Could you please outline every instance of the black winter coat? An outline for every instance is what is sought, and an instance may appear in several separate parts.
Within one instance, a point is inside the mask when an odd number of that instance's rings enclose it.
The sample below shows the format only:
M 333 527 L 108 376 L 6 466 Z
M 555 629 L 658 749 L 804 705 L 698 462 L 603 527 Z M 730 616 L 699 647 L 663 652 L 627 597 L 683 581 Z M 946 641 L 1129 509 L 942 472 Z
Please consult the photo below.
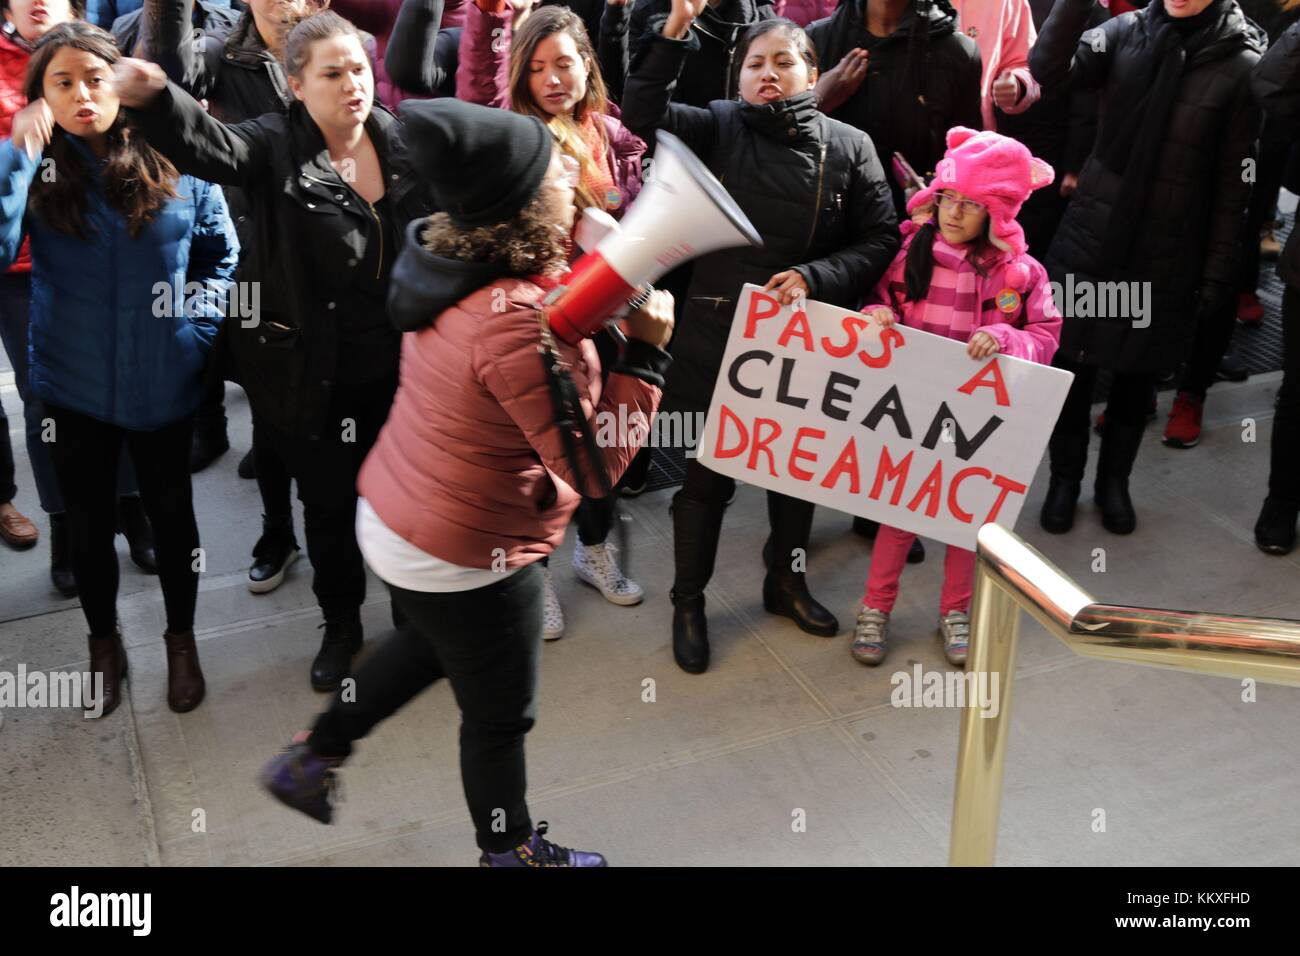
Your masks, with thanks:
M 769 0 L 723 0 L 717 7 L 707 6 L 690 28 L 690 34 L 698 45 L 698 50 L 685 65 L 673 94 L 674 101 L 705 108 L 714 100 L 728 100 L 737 96 L 734 58 L 741 35 L 750 24 L 775 17 Z M 625 35 L 628 46 L 629 72 L 638 70 L 643 57 L 649 52 L 655 38 L 660 36 L 665 20 L 672 8 L 671 0 L 635 0 Z M 602 62 L 611 62 L 608 49 L 602 51 Z M 618 28 L 606 25 L 607 32 Z
M 920 176 L 931 175 L 946 149 L 946 131 L 957 125 L 979 130 L 983 125 L 980 96 L 981 60 L 977 42 L 956 30 L 956 18 L 946 4 L 933 4 L 924 25 L 926 31 L 924 89 L 918 88 L 918 75 L 909 60 L 913 31 L 921 24 L 913 6 L 909 8 L 890 37 L 873 37 L 866 29 L 863 0 L 843 0 L 832 15 L 806 28 L 823 71 L 833 69 L 854 47 L 869 50 L 867 75 L 858 91 L 830 115 L 868 133 L 883 163 L 889 166 L 894 152 L 900 152 Z M 902 192 L 891 174 L 891 190 L 898 209 L 903 210 Z
M 224 123 L 237 123 L 277 111 L 286 111 L 293 100 L 281 65 L 263 43 L 250 12 L 245 10 L 227 32 L 204 30 L 199 44 L 194 43 L 190 27 L 194 0 L 145 0 L 140 31 L 141 56 L 160 65 L 169 78 L 196 99 L 207 101 L 210 113 Z M 223 190 L 241 245 L 241 263 L 254 258 L 257 233 L 250 222 L 249 200 L 238 187 Z
M 240 11 L 226 6 L 218 6 L 199 0 L 198 4 L 193 4 L 192 23 L 196 30 L 223 40 L 232 33 L 240 18 Z M 111 32 L 119 48 L 125 55 L 144 55 L 146 51 L 142 50 L 136 54 L 136 45 L 140 39 L 141 26 L 145 10 L 143 6 L 116 18 L 112 24 Z
M 287 435 L 316 440 L 324 431 L 332 384 L 337 380 L 364 382 L 397 375 L 401 334 L 388 323 L 386 304 L 387 283 L 406 224 L 435 210 L 430 191 L 415 174 L 395 117 L 376 105 L 365 124 L 380 160 L 387 189 L 384 199 L 395 230 L 382 229 L 375 210 L 346 184 L 331 164 L 322 135 L 302 104 L 230 126 L 220 123 L 172 82 L 148 109 L 130 111 L 144 138 L 183 171 L 208 181 L 240 187 L 250 204 L 249 222 L 256 234 L 252 255 L 241 258 L 240 279 L 259 282 L 260 308 L 255 324 L 232 319 L 223 324 L 220 342 L 227 376 L 245 386 L 254 414 Z
M 1251 82 L 1253 92 L 1259 103 L 1268 114 L 1270 120 L 1295 125 L 1300 119 L 1300 22 L 1286 29 L 1259 61 L 1254 71 Z M 1279 277 L 1295 290 L 1300 291 L 1300 229 L 1293 228 L 1279 259 L 1277 269 Z
M 1249 76 L 1265 47 L 1264 34 L 1232 3 L 1210 28 L 1209 41 L 1190 57 L 1172 109 L 1161 153 L 1130 258 L 1118 274 L 1107 265 L 1112 250 L 1103 248 L 1108 222 L 1120 194 L 1122 179 L 1092 154 L 1084 164 L 1078 186 L 1044 263 L 1056 283 L 1122 282 L 1150 283 L 1147 320 L 1136 323 L 1132 316 L 1101 318 L 1071 317 L 1071 302 L 1066 297 L 1060 354 L 1071 362 L 1137 373 L 1161 373 L 1175 368 L 1186 356 L 1195 333 L 1198 311 L 1229 307 L 1239 279 L 1239 256 L 1250 187 L 1246 173 L 1255 159 L 1261 114 L 1250 93 Z M 1091 14 L 1092 0 L 1059 0 L 1030 53 L 1030 68 L 1044 88 L 1100 89 L 1099 141 L 1106 139 L 1107 122 L 1118 122 L 1126 105 L 1114 94 L 1148 54 L 1149 26 L 1147 9 L 1109 20 L 1100 27 L 1102 38 L 1080 39 Z
M 764 239 L 764 247 L 720 250 L 696 260 L 684 312 L 673 342 L 674 363 L 666 385 L 665 407 L 686 412 L 705 411 L 710 403 L 740 289 L 746 283 L 765 284 L 774 274 L 794 267 L 806 278 L 811 299 L 855 309 L 891 263 L 899 245 L 897 222 L 880 162 L 868 137 L 859 130 L 826 117 L 818 111 L 811 91 L 758 108 L 738 101 L 715 101 L 705 109 L 670 102 L 674 84 L 695 41 L 660 38 L 654 38 L 637 68 L 626 80 L 623 123 L 650 142 L 658 127 L 676 134 L 712 169 Z

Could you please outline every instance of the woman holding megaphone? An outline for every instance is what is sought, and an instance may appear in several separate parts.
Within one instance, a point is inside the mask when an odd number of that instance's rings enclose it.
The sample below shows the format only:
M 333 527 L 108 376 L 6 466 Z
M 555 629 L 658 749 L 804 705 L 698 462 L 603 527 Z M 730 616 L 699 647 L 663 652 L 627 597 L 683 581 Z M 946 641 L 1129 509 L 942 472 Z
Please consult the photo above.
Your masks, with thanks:
M 551 335 L 541 303 L 567 270 L 578 166 L 562 154 L 540 119 L 447 99 L 402 103 L 405 136 L 442 212 L 412 222 L 391 282 L 390 316 L 403 331 L 402 378 L 391 413 L 359 475 L 358 539 L 369 565 L 387 584 L 407 624 L 377 649 L 355 672 L 358 692 L 350 703 L 343 696 L 263 772 L 263 783 L 280 801 L 328 823 L 334 771 L 358 739 L 436 680 L 448 678 L 463 716 L 460 731 L 462 778 L 484 866 L 602 866 L 602 855 L 559 848 L 545 839 L 545 823 L 533 828 L 525 799 L 524 738 L 534 723 L 543 613 L 542 559 L 560 544 L 582 493 L 594 494 L 589 473 L 601 466 L 615 482 L 638 450 L 634 442 L 606 447 L 577 473 L 566 451 L 571 437 L 555 425 L 554 367 L 565 367 L 588 423 L 625 405 L 630 414 L 654 416 L 669 355 L 662 350 L 673 330 L 671 297 L 659 291 L 625 322 L 629 345 L 601 391 L 599 359 L 589 338 L 572 347 Z
M 742 285 L 760 283 L 785 305 L 804 297 L 855 309 L 867 284 L 874 284 L 891 263 L 899 242 L 890 191 L 871 142 L 862 132 L 820 113 L 814 91 L 818 73 L 815 54 L 802 28 L 783 18 L 751 25 L 738 46 L 735 61 L 738 101 L 713 101 L 706 109 L 670 102 L 682 68 L 699 43 L 689 28 L 708 0 L 673 0 L 673 7 L 626 82 L 622 116 L 628 126 L 649 141 L 660 128 L 680 136 L 718 176 L 764 240 L 763 248 L 734 248 L 711 253 L 696 261 L 682 323 L 673 346 L 675 362 L 666 387 L 666 407 L 689 414 L 707 411 Z M 712 574 L 725 505 L 734 490 L 734 481 L 690 460 L 683 488 L 673 500 L 675 562 L 673 640 L 675 660 L 687 672 L 702 673 L 710 661 L 703 592 Z M 765 609 L 791 618 L 806 632 L 831 637 L 839 631 L 836 617 L 810 595 L 798 556 L 806 553 L 813 515 L 812 503 L 768 492 L 771 563 L 762 587 Z

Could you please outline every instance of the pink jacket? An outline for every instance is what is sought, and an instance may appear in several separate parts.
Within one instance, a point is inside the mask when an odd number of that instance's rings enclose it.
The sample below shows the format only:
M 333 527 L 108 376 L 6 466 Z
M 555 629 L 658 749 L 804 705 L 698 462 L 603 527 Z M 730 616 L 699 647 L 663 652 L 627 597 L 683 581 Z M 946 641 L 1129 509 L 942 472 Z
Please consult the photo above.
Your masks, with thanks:
M 773 6 L 776 16 L 788 18 L 801 26 L 806 26 L 815 21 L 828 17 L 833 14 L 838 5 L 838 0 L 775 0 Z
M 546 292 L 528 279 L 504 278 L 484 286 L 438 314 L 432 324 L 403 336 L 400 384 L 388 418 L 359 475 L 358 489 L 389 528 L 426 553 L 462 566 L 487 569 L 501 556 L 510 569 L 533 562 L 558 548 L 580 499 L 559 431 L 553 425 L 553 407 L 539 352 L 538 306 Z M 661 390 L 638 378 L 613 372 L 602 395 L 599 359 L 590 339 L 575 347 L 560 345 L 590 421 L 595 413 L 609 413 L 615 423 L 622 405 L 626 421 L 636 424 L 638 412 L 650 420 L 659 406 Z M 611 483 L 619 479 L 640 445 L 635 432 L 627 443 L 611 442 L 601 452 Z M 600 435 L 599 419 L 592 432 Z
M 456 80 L 457 98 L 482 105 L 510 109 L 509 77 L 512 30 L 512 15 L 509 11 L 499 14 L 485 12 L 471 1 L 465 4 L 464 30 L 461 37 Z M 625 127 L 617 117 L 617 108 L 611 105 L 612 114 L 601 116 L 609 146 L 608 160 L 615 184 L 623 197 L 619 209 L 610 211 L 618 219 L 639 193 L 642 183 L 642 159 L 647 148 L 645 142 Z
M 997 340 L 1001 354 L 1049 365 L 1059 345 L 1062 320 L 1054 300 L 1046 269 L 1028 254 L 1003 253 L 986 275 L 981 277 L 968 260 L 962 259 L 957 267 L 958 288 L 954 292 L 944 289 L 940 296 L 953 300 L 948 310 L 962 309 L 974 315 L 961 322 L 957 316 L 948 317 L 947 325 L 972 324 L 971 332 L 984 331 Z M 908 250 L 919 228 L 909 220 L 900 229 L 905 238 L 901 249 L 875 288 L 867 296 L 867 303 L 889 305 L 904 326 L 921 327 L 905 297 L 904 272 Z M 933 315 L 936 297 L 927 299 L 927 310 Z M 1004 311 L 999 305 L 1006 305 L 1011 311 Z M 936 253 L 941 241 L 936 237 Z M 932 285 L 931 295 L 937 291 Z
M 1036 39 L 1036 33 L 1028 0 L 952 0 L 959 16 L 959 29 L 977 42 L 982 59 L 981 95 L 982 115 L 985 129 L 996 131 L 992 86 L 995 80 L 1007 71 L 1021 82 L 1024 92 L 1020 100 L 1005 113 L 1022 113 L 1041 98 L 1041 88 L 1030 72 L 1028 64 L 1029 51 Z
M 330 8 L 375 38 L 376 54 L 374 65 L 375 82 L 377 99 L 389 108 L 395 110 L 399 102 L 413 97 L 395 86 L 388 77 L 384 62 L 384 57 L 394 24 L 402 4 L 401 0 L 332 0 Z M 444 0 L 444 5 L 441 28 L 460 27 L 464 18 L 463 6 L 472 5 L 470 0 Z

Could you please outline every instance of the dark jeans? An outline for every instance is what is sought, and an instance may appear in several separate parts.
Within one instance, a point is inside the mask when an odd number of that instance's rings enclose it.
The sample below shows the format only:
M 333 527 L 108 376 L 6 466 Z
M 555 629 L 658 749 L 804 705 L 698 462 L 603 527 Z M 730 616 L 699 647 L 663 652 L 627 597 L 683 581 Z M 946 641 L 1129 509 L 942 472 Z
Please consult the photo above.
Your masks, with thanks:
M 460 760 L 463 786 L 481 850 L 502 853 L 524 842 L 533 830 L 527 806 L 524 738 L 534 725 L 542 629 L 543 590 L 540 568 L 533 563 L 498 582 L 474 590 L 448 593 L 416 592 L 390 586 L 393 604 L 405 623 L 366 658 L 355 672 L 355 702 L 344 703 L 340 691 L 329 709 L 316 720 L 309 744 L 321 756 L 348 756 L 353 743 L 436 681 L 447 677 L 462 715 L 460 730 Z
M 292 513 L 290 497 L 291 485 L 291 476 L 281 455 L 277 451 L 278 443 L 267 437 L 266 429 L 260 426 L 254 415 L 252 439 L 256 480 L 263 507 L 263 513 L 268 521 L 292 522 Z
M 363 559 L 355 537 L 356 483 L 359 470 L 387 417 L 396 387 L 396 378 L 358 385 L 334 384 L 328 415 L 320 438 L 315 441 L 284 434 L 260 421 L 254 410 L 254 447 L 260 476 L 263 458 L 270 456 L 297 482 L 298 498 L 303 503 L 307 550 L 314 570 L 313 591 L 327 620 L 355 617 L 365 597 L 366 583 Z
M 1300 506 L 1300 292 L 1288 285 L 1283 295 L 1283 381 L 1279 393 L 1271 443 L 1271 464 L 1269 480 L 1269 495 L 1293 506 Z
M 192 630 L 199 576 L 195 568 L 199 538 L 193 507 L 189 460 L 192 431 L 191 416 L 153 431 L 130 431 L 69 410 L 47 404 L 46 412 L 54 421 L 55 433 L 49 447 L 66 506 L 73 572 L 85 617 L 93 637 L 108 637 L 115 631 L 118 566 L 115 544 L 118 506 L 117 472 L 119 456 L 124 442 L 139 480 L 143 506 L 150 521 L 169 631 Z
M 26 447 L 41 507 L 48 514 L 63 513 L 65 506 L 48 444 L 42 439 L 47 412 L 44 403 L 30 393 L 28 336 L 30 319 L 31 282 L 29 273 L 6 273 L 0 276 L 0 336 L 14 372 L 16 389 L 23 402 Z M 118 490 L 121 495 L 135 495 L 139 491 L 129 455 L 121 455 L 118 476 Z

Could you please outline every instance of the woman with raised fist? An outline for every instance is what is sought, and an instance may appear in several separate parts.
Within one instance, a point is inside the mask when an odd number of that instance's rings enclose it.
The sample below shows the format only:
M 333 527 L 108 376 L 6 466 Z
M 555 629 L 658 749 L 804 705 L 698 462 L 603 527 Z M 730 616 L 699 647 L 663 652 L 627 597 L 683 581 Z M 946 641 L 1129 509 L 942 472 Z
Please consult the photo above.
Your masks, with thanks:
M 0 257 L 7 266 L 29 235 L 32 260 L 31 387 L 52 421 L 51 455 L 67 509 L 74 575 L 89 628 L 90 669 L 103 675 L 103 713 L 116 708 L 127 663 L 115 610 L 119 568 L 113 542 L 117 520 L 117 463 L 124 441 L 135 467 L 145 508 L 157 534 L 155 546 L 167 617 L 168 706 L 180 713 L 197 707 L 206 691 L 192 631 L 201 553 L 192 502 L 188 454 L 202 371 L 222 316 L 219 305 L 233 274 L 239 248 L 220 190 L 183 174 L 135 133 L 122 110 L 111 72 L 121 56 L 109 34 L 78 20 L 50 30 L 35 47 L 25 92 L 30 104 L 14 116 L 10 139 L 0 144 Z

